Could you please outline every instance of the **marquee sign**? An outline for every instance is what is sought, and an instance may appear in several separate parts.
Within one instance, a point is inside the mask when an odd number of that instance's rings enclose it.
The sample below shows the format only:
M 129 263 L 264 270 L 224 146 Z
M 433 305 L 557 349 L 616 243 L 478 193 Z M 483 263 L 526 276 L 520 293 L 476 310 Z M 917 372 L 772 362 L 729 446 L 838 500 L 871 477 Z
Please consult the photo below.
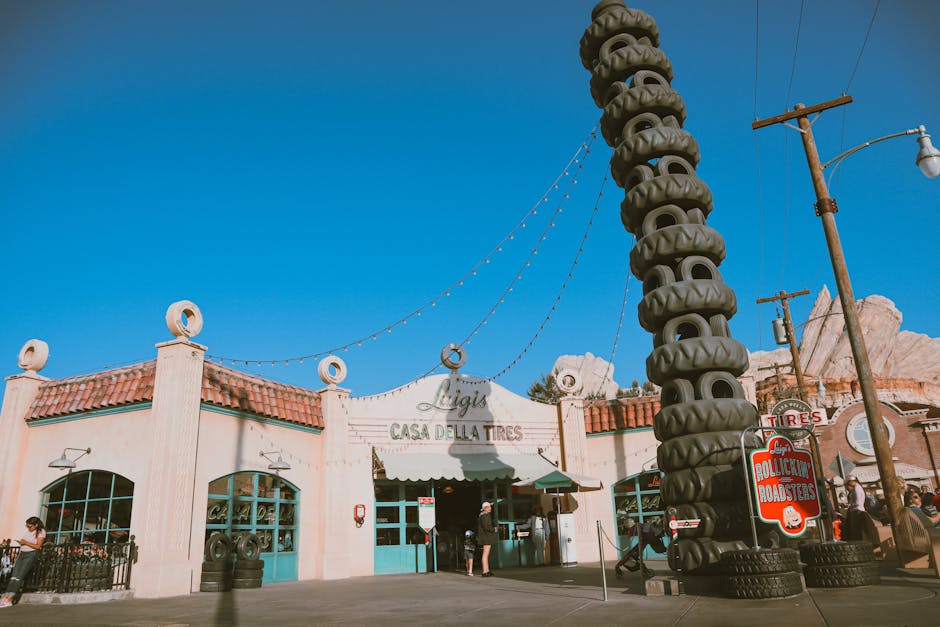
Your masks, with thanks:
M 769 439 L 766 448 L 752 451 L 750 455 L 750 467 L 752 482 L 759 518 L 764 522 L 777 524 L 782 532 L 792 537 L 801 536 L 805 531 L 809 521 L 821 516 L 821 508 L 816 486 L 816 476 L 811 454 L 808 450 L 796 448 L 789 438 L 777 435 Z
M 798 399 L 786 399 L 777 403 L 773 408 L 770 414 L 761 415 L 761 424 L 768 427 L 805 427 L 811 430 L 818 425 L 824 425 L 828 423 L 826 411 L 820 408 L 813 409 L 805 402 Z

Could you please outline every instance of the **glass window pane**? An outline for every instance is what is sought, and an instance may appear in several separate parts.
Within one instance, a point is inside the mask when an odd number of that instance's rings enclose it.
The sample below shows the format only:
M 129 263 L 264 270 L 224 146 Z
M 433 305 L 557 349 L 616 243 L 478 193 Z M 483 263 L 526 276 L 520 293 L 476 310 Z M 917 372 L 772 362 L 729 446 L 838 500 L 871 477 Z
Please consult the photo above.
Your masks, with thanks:
M 232 523 L 236 525 L 247 525 L 252 523 L 252 502 L 239 499 L 236 500 L 232 509 Z
M 277 506 L 273 503 L 258 502 L 256 506 L 256 521 L 258 525 L 272 525 L 276 524 L 277 514 Z
M 392 528 L 376 528 L 376 546 L 384 546 L 399 545 L 401 544 L 400 537 L 400 530 L 397 526 Z
M 661 483 L 661 479 L 659 473 L 654 473 L 652 474 L 647 474 L 640 477 L 637 481 L 641 490 L 659 490 Z
M 418 506 L 406 506 L 405 509 L 406 516 L 404 521 L 409 524 L 418 524 Z
M 66 490 L 65 499 L 70 501 L 79 500 L 84 500 L 86 497 L 89 475 L 88 471 L 73 473 L 66 478 Z
M 278 552 L 289 552 L 294 550 L 294 534 L 292 530 L 288 530 L 280 529 L 278 536 L 278 546 L 277 548 Z
M 657 494 L 645 495 L 641 496 L 641 504 L 643 512 L 647 513 L 657 511 L 662 511 L 662 502 L 660 494 L 656 493 Z
M 295 491 L 289 486 L 281 482 L 279 494 L 279 498 L 282 500 L 286 500 L 291 501 L 296 500 L 297 496 Z
M 208 490 L 209 494 L 227 495 L 228 491 L 230 476 L 229 476 L 210 481 Z
M 399 484 L 379 484 L 377 483 L 374 488 L 375 492 L 375 498 L 376 502 L 398 502 L 400 499 Z
M 237 497 L 250 497 L 254 496 L 254 473 L 239 473 L 234 476 L 234 495 Z
M 258 475 L 258 498 L 273 499 L 275 498 L 276 486 L 277 478 L 270 475 Z
M 132 502 L 130 499 L 112 500 L 111 513 L 111 527 L 119 529 L 129 529 L 130 525 L 132 509 Z M 111 536 L 113 541 L 122 541 L 119 536 L 112 532 Z M 124 533 L 122 538 L 126 540 L 128 534 Z
M 407 501 L 416 502 L 419 497 L 429 496 L 429 486 L 426 484 L 407 484 L 404 486 L 405 490 L 405 500 Z
M 112 474 L 98 471 L 90 473 L 90 489 L 88 495 L 88 499 L 105 499 L 110 498 L 111 494 Z
M 48 532 L 57 531 L 59 528 L 59 522 L 61 511 L 61 506 L 57 505 L 53 505 L 48 507 L 43 518 L 45 526 Z
M 293 526 L 295 523 L 295 511 L 296 505 L 292 503 L 290 504 L 280 504 L 279 511 L 278 524 L 283 527 L 286 526 Z
M 61 502 L 63 499 L 65 486 L 65 482 L 64 480 L 57 483 L 53 486 L 46 493 L 47 502 Z
M 376 523 L 381 524 L 400 523 L 400 508 L 397 506 L 392 506 L 390 507 L 376 507 Z
M 260 530 L 255 534 L 258 536 L 260 548 L 262 553 L 270 553 L 274 551 L 273 534 L 273 530 Z
M 206 520 L 207 524 L 225 524 L 227 519 L 229 504 L 227 500 L 213 498 L 209 498 L 207 506 L 207 515 Z
M 407 544 L 419 545 L 423 545 L 426 543 L 427 535 L 424 530 L 416 526 L 407 527 Z

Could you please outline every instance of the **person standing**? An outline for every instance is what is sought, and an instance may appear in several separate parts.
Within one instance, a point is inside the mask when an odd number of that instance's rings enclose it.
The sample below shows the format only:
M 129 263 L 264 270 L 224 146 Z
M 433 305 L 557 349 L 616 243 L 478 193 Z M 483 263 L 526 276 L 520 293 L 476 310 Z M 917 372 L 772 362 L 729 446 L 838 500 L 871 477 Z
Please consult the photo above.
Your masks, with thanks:
M 490 577 L 494 576 L 490 569 L 489 562 L 489 557 L 492 546 L 497 542 L 498 538 L 493 520 L 492 511 L 492 505 L 488 502 L 483 502 L 481 508 L 478 520 L 477 538 L 482 547 L 482 554 L 481 561 L 482 563 L 483 577 Z
M 467 573 L 468 576 L 473 576 L 473 564 L 475 553 L 477 549 L 477 543 L 473 530 L 465 530 L 464 546 L 463 547 Z
M 854 541 L 861 540 L 862 529 L 862 525 L 859 519 L 861 515 L 865 510 L 865 492 L 858 480 L 857 477 L 851 475 L 846 478 L 845 484 L 847 492 L 847 514 L 842 535 L 844 540 L 849 541 Z
M 17 603 L 22 593 L 23 583 L 31 570 L 39 554 L 39 550 L 46 538 L 46 531 L 40 518 L 33 516 L 25 521 L 26 531 L 23 537 L 19 540 L 20 552 L 14 564 L 10 580 L 0 600 L 0 608 L 9 607 Z
M 539 566 L 545 565 L 545 553 L 546 541 L 550 534 L 549 523 L 541 506 L 536 506 L 533 511 L 527 522 L 517 527 L 520 530 L 529 530 L 531 539 L 533 541 L 535 554 L 534 565 Z

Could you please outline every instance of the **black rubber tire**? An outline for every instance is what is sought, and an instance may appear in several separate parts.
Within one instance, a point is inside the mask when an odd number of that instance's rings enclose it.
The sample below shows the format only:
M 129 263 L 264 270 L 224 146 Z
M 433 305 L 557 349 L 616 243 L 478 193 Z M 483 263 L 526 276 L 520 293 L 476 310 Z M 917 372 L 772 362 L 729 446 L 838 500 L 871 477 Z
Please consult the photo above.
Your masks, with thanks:
M 654 433 L 659 442 L 689 434 L 704 433 L 722 430 L 742 430 L 747 427 L 758 425 L 759 415 L 755 406 L 745 399 L 712 399 L 678 403 L 663 407 L 654 417 Z
M 637 276 L 643 281 L 643 293 L 645 294 L 665 286 L 675 283 L 675 276 L 674 272 L 669 266 L 663 265 L 659 265 L 650 269 L 641 277 Z M 649 329 L 654 332 L 660 329 Z
M 257 535 L 252 533 L 246 533 L 238 538 L 236 546 L 236 552 L 238 560 L 255 560 L 259 558 L 261 548 L 259 539 Z
M 220 583 L 200 583 L 200 592 L 222 592 L 231 590 L 232 586 L 230 582 Z
M 782 573 L 799 571 L 799 554 L 796 550 L 783 548 L 784 549 L 776 549 L 733 551 L 726 552 L 721 555 L 721 568 L 723 573 L 729 575 L 749 575 Z
M 611 176 L 620 187 L 627 187 L 628 175 L 634 166 L 646 164 L 651 160 L 668 155 L 680 156 L 687 160 L 692 167 L 696 167 L 700 159 L 700 150 L 693 136 L 687 131 L 670 127 L 660 126 L 647 129 L 623 139 L 617 146 L 610 160 Z
M 694 388 L 692 382 L 686 379 L 676 378 L 664 383 L 661 390 L 660 398 L 663 408 L 670 406 L 690 403 L 695 400 L 694 393 Z
M 687 503 L 718 501 L 733 501 L 746 495 L 743 471 L 739 466 L 720 465 L 718 466 L 703 466 L 665 473 L 662 478 L 661 493 L 664 502 L 671 505 Z
M 681 95 L 671 88 L 658 85 L 638 85 L 631 88 L 621 90 L 604 108 L 600 123 L 603 135 L 609 146 L 617 146 L 627 121 L 639 113 L 652 113 L 662 118 L 673 115 L 681 125 L 686 117 L 686 107 Z
M 235 561 L 234 566 L 236 570 L 246 570 L 259 571 L 264 569 L 264 560 L 259 559 L 244 560 L 240 559 Z
M 630 8 L 617 4 L 600 10 L 592 14 L 592 22 L 586 29 L 580 41 L 580 55 L 584 68 L 590 71 L 598 56 L 601 45 L 612 36 L 623 33 L 631 34 L 637 37 L 649 37 L 652 46 L 659 46 L 659 29 L 654 19 L 642 10 Z
M 645 294 L 638 306 L 638 316 L 641 326 L 650 333 L 660 329 L 670 319 L 688 313 L 698 313 L 705 316 L 721 314 L 729 318 L 733 317 L 737 311 L 736 295 L 733 290 L 722 281 L 708 280 L 695 280 L 691 281 L 680 281 L 654 289 Z
M 225 534 L 221 532 L 213 532 L 207 540 L 205 546 L 205 555 L 204 560 L 207 562 L 227 562 L 231 554 L 232 543 L 230 538 Z
M 734 575 L 726 577 L 725 588 L 727 597 L 741 599 L 759 599 L 791 597 L 804 592 L 802 580 L 799 573 L 793 572 L 757 575 Z
M 232 574 L 227 572 L 207 573 L 203 572 L 200 579 L 200 583 L 217 583 L 230 582 L 232 579 Z
M 824 566 L 869 563 L 875 561 L 872 543 L 861 541 L 853 541 L 851 542 L 809 543 L 801 545 L 799 549 L 801 560 L 809 566 Z
M 672 263 L 677 258 L 693 255 L 704 256 L 719 265 L 726 255 L 726 247 L 723 237 L 713 228 L 704 225 L 690 224 L 678 224 L 659 229 L 639 239 L 629 254 L 631 271 L 637 276 L 644 275 L 651 266 Z
M 725 388 L 726 391 L 730 391 L 731 396 L 719 396 L 719 398 L 724 398 L 745 399 L 745 393 L 743 387 L 736 377 L 727 372 L 719 371 L 713 371 L 702 374 L 695 383 L 696 394 L 697 398 L 706 401 L 715 399 L 715 388 L 716 384 L 723 384 L 719 388 Z M 715 316 L 712 318 L 718 318 L 721 316 Z
M 748 351 L 742 344 L 732 338 L 706 337 L 704 338 L 692 338 L 671 344 L 664 344 L 654 349 L 646 359 L 646 368 L 648 379 L 658 385 L 662 385 L 667 381 L 674 378 L 694 379 L 703 372 L 714 370 L 725 370 L 737 377 L 748 369 Z
M 667 472 L 696 467 L 735 464 L 742 459 L 741 438 L 741 431 L 719 431 L 680 436 L 663 442 L 657 449 L 657 463 L 660 470 Z M 749 433 L 744 440 L 745 449 L 759 448 L 762 442 L 755 433 Z
M 202 573 L 219 572 L 226 572 L 231 570 L 233 564 L 229 560 L 213 562 L 204 561 L 202 565 Z
M 720 557 L 723 552 L 746 549 L 747 545 L 742 541 L 738 540 L 726 541 L 716 541 L 709 538 L 698 538 L 696 539 L 679 539 L 670 544 L 667 556 L 668 562 L 671 569 L 687 574 L 704 575 L 714 575 L 720 573 Z
M 675 506 L 677 519 L 700 519 L 699 525 L 694 528 L 683 528 L 676 530 L 679 539 L 707 538 L 722 541 L 740 539 L 750 533 L 750 525 L 749 510 L 746 501 L 737 500 L 733 501 L 717 501 L 680 504 Z
M 644 69 L 654 71 L 661 75 L 671 84 L 674 74 L 669 57 L 660 49 L 645 45 L 634 45 L 617 49 L 602 59 L 598 58 L 598 63 L 592 70 L 592 76 L 590 80 L 590 91 L 596 105 L 601 109 L 606 104 L 605 98 L 611 85 L 615 82 L 622 82 L 635 72 Z
M 665 204 L 675 204 L 686 210 L 697 208 L 702 210 L 704 217 L 709 214 L 713 205 L 712 193 L 703 180 L 694 175 L 682 174 L 670 174 L 656 177 L 638 184 L 627 191 L 625 199 L 621 204 L 621 219 L 630 232 L 635 232 L 649 212 Z
M 262 581 L 260 577 L 258 578 L 237 578 L 232 580 L 232 589 L 243 589 L 262 588 Z
M 872 585 L 880 583 L 880 576 L 877 563 L 872 562 L 868 563 L 862 563 L 822 566 L 807 566 L 804 570 L 804 575 L 807 587 L 822 588 L 830 588 L 853 587 Z

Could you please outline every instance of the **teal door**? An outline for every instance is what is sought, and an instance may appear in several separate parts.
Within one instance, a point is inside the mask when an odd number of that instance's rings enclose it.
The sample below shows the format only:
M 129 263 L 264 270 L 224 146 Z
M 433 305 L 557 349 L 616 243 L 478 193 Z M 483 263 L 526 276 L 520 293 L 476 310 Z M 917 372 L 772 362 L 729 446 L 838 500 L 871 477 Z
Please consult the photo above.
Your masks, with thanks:
M 258 535 L 264 567 L 263 582 L 268 583 L 298 580 L 298 564 L 297 543 L 299 492 L 295 486 L 274 475 L 256 472 L 242 472 L 210 481 L 207 510 L 206 536 L 217 530 L 223 531 L 236 540 L 241 534 L 252 533 Z
M 667 528 L 662 500 L 660 493 L 661 475 L 658 469 L 629 477 L 620 481 L 613 486 L 614 509 L 618 536 L 618 546 L 622 552 L 627 551 L 638 543 L 637 536 L 633 530 L 639 528 L 633 526 L 647 523 L 660 524 Z M 643 554 L 644 558 L 665 558 L 665 554 L 657 553 L 650 547 L 646 547 Z M 670 536 L 667 532 L 662 542 L 668 547 Z
M 376 532 L 374 554 L 374 574 L 421 573 L 435 570 L 433 541 L 427 544 L 428 535 L 418 525 L 418 497 L 433 496 L 433 487 L 430 482 L 410 483 L 391 481 L 375 481 L 375 507 L 374 511 Z

